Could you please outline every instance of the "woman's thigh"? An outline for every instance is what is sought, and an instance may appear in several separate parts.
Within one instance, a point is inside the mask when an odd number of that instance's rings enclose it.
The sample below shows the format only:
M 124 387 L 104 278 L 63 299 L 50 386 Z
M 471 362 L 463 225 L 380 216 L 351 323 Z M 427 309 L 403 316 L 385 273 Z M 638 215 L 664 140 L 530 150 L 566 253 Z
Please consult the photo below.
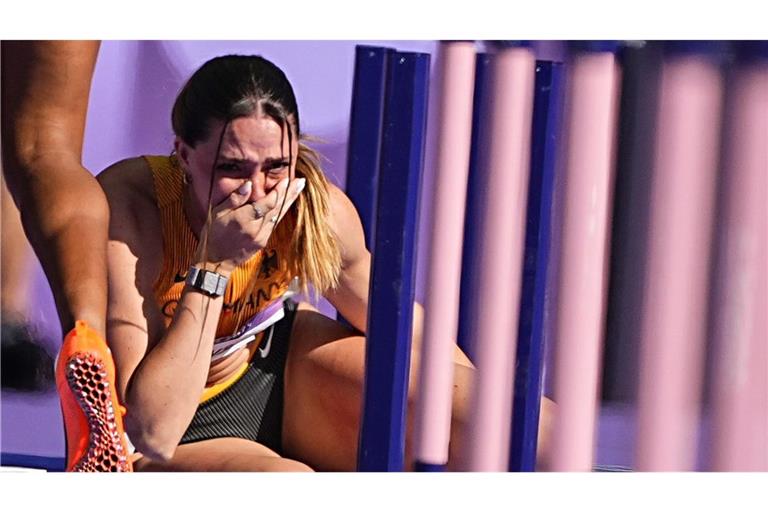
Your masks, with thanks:
M 172 471 L 183 472 L 187 471 L 234 472 L 258 471 L 283 472 L 293 472 L 313 471 L 307 466 L 297 461 L 281 457 L 269 448 L 253 441 L 236 438 L 218 438 L 181 445 L 177 449 L 171 460 L 166 462 L 159 462 L 143 457 L 134 462 L 135 471 L 143 472 L 150 471 Z
M 355 470 L 364 365 L 365 339 L 350 328 L 323 315 L 307 304 L 301 303 L 295 317 L 286 364 L 282 439 L 284 454 L 304 461 L 318 470 Z
M 283 447 L 286 455 L 304 461 L 317 470 L 353 471 L 356 465 L 365 364 L 365 338 L 350 328 L 321 314 L 309 305 L 302 303 L 295 317 L 286 367 L 283 426 Z M 462 364 L 466 357 L 460 353 L 455 357 L 453 400 L 453 415 L 451 423 L 451 437 L 456 440 L 463 439 L 464 423 L 467 415 L 468 395 L 473 369 Z M 415 402 L 420 354 L 415 344 L 412 348 L 408 398 L 409 412 Z M 406 428 L 406 466 L 411 458 L 411 445 L 414 414 L 408 413 Z M 452 458 L 457 445 L 451 446 Z

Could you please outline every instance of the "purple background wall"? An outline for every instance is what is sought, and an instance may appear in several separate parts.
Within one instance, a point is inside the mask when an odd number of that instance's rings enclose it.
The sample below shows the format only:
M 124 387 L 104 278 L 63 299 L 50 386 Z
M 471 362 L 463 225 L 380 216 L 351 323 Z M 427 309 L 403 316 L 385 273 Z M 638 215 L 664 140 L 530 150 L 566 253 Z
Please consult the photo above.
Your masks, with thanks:
M 209 58 L 227 53 L 260 54 L 273 61 L 284 70 L 295 87 L 305 133 L 321 138 L 325 143 L 315 146 L 330 160 L 325 169 L 331 181 L 342 187 L 345 183 L 346 153 L 354 63 L 354 51 L 356 44 L 394 47 L 402 51 L 428 52 L 433 55 L 432 68 L 434 73 L 437 43 L 432 41 L 104 41 L 102 45 L 93 80 L 85 138 L 84 163 L 95 174 L 118 160 L 143 154 L 169 154 L 173 138 L 170 123 L 170 110 L 176 94 L 187 77 Z M 1 451 L 60 457 L 65 448 L 56 394 L 34 396 L 3 391 L 0 403 L 0 447 Z M 56 348 L 61 336 L 50 290 L 39 266 L 35 269 L 32 320 Z M 427 199 L 432 182 L 433 118 L 430 114 L 423 188 Z M 550 41 L 535 43 L 538 58 L 558 60 L 562 57 L 562 44 Z M 428 253 L 424 243 L 420 244 L 417 274 L 417 300 L 423 300 L 425 263 Z M 419 236 L 422 241 L 429 239 L 426 232 L 430 220 L 428 200 L 423 200 Z M 322 303 L 320 308 L 331 315 L 332 307 Z

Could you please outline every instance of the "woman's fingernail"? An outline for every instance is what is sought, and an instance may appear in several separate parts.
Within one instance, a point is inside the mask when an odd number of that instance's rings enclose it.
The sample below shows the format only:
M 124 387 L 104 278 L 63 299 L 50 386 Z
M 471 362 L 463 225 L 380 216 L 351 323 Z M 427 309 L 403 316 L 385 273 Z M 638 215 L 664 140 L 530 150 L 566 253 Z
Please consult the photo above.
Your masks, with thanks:
M 251 180 L 246 180 L 238 189 L 238 193 L 241 195 L 250 195 L 252 188 L 252 184 Z
M 300 193 L 305 187 L 306 183 L 306 179 L 305 178 L 301 178 L 297 180 L 297 184 L 296 187 L 297 193 Z
M 280 185 L 282 190 L 287 190 L 290 180 L 287 178 L 283 180 Z

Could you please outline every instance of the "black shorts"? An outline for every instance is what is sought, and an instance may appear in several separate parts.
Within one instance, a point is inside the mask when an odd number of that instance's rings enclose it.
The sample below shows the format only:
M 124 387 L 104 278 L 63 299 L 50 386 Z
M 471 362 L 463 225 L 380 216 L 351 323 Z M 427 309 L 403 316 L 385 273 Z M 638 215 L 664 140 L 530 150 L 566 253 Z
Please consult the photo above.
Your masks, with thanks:
M 282 427 L 285 368 L 291 331 L 296 310 L 298 305 L 289 299 L 284 302 L 285 317 L 266 330 L 261 345 L 252 358 L 245 373 L 229 388 L 200 404 L 179 444 L 185 444 L 215 438 L 232 437 L 253 440 L 279 453 L 282 448 Z

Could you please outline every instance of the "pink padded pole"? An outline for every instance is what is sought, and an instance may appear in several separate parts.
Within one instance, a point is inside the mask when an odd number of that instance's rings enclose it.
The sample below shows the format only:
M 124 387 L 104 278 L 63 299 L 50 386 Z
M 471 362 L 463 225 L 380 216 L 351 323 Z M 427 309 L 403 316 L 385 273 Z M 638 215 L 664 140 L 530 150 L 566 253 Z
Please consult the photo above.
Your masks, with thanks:
M 711 469 L 715 471 L 768 471 L 768 302 L 766 296 L 768 285 L 768 253 L 766 249 L 768 234 L 768 148 L 768 64 L 764 61 L 760 64 L 738 68 L 734 74 L 733 85 L 728 91 L 730 101 L 728 129 L 726 136 L 726 155 L 722 189 L 725 194 L 721 220 L 720 253 L 718 271 L 719 283 L 715 310 L 716 320 L 714 349 L 715 373 L 713 400 L 713 446 Z
M 415 422 L 415 459 L 422 463 L 440 465 L 447 464 L 453 389 L 453 358 L 458 326 L 459 296 L 464 219 L 471 140 L 476 46 L 471 42 L 441 43 L 438 80 L 436 168 L 433 195 L 434 214 L 431 235 L 431 250 L 428 268 L 424 324 L 424 335 L 421 350 L 421 361 Z
M 641 471 L 682 471 L 694 469 L 699 418 L 707 316 L 707 300 L 717 163 L 719 146 L 722 81 L 718 67 L 705 57 L 693 55 L 673 58 L 663 63 L 657 129 L 657 141 L 650 206 L 647 278 L 642 319 L 639 365 L 637 469 Z
M 594 443 L 607 284 L 607 274 L 618 99 L 620 86 L 618 66 L 611 52 L 577 54 L 572 58 L 566 102 L 563 215 L 556 321 L 554 394 L 557 410 L 553 435 L 551 471 L 592 471 Z
M 481 253 L 480 286 L 475 292 L 477 309 L 475 351 L 476 376 L 471 395 L 471 411 L 465 469 L 471 471 L 506 471 L 509 453 L 513 377 L 522 271 L 522 263 L 528 180 L 535 60 L 532 50 L 525 48 L 506 48 L 493 55 L 490 89 L 489 134 L 484 171 L 488 173 L 486 200 L 482 210 L 481 241 L 476 248 Z

